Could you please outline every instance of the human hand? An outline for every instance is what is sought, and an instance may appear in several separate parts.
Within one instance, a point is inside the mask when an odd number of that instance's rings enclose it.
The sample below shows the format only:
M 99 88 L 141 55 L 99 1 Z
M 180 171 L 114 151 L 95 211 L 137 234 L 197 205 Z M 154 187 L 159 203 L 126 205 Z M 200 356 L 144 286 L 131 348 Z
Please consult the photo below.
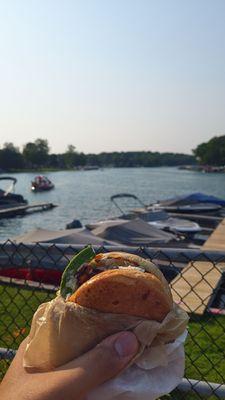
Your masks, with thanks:
M 90 391 L 106 381 L 112 378 L 125 368 L 138 351 L 139 345 L 135 335 L 130 332 L 120 332 L 109 337 L 104 340 L 94 348 L 80 357 L 71 361 L 68 363 L 49 372 L 28 373 L 22 366 L 24 352 L 26 345 L 26 340 L 21 344 L 13 361 L 0 386 L 0 396 L 1 400 L 13 400 L 17 398 L 20 400 L 78 400 L 83 399 Z

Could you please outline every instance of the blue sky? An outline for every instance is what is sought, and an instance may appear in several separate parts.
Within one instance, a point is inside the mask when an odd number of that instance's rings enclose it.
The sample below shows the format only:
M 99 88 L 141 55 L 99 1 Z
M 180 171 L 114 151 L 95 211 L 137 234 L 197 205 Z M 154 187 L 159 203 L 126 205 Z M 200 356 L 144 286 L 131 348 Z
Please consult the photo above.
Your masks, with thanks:
M 62 152 L 70 142 L 80 151 L 89 152 L 139 150 L 190 152 L 197 145 L 215 135 L 225 134 L 225 0 L 113 0 L 6 0 L 1 0 L 0 8 L 0 146 L 8 140 L 20 146 L 39 137 L 48 139 L 52 151 Z

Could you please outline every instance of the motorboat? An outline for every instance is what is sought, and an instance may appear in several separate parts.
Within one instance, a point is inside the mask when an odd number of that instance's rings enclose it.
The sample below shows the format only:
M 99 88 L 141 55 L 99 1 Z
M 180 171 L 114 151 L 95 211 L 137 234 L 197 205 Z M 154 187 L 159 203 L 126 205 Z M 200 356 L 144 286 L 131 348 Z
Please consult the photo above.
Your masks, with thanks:
M 201 214 L 210 213 L 214 213 L 220 211 L 225 205 L 225 200 L 218 198 L 214 196 L 207 195 L 203 193 L 193 193 L 191 194 L 182 196 L 178 196 L 167 200 L 159 201 L 155 204 L 149 205 L 151 206 L 147 208 L 152 208 L 163 209 L 169 212 L 184 213 L 197 213 Z
M 54 188 L 54 184 L 45 176 L 41 175 L 39 175 L 34 178 L 34 181 L 31 182 L 31 190 L 34 192 L 46 191 L 50 190 Z
M 179 238 L 175 234 L 169 233 L 154 227 L 150 225 L 145 221 L 139 218 L 137 218 L 130 220 L 122 219 L 118 218 L 94 223 L 86 225 L 86 228 L 90 229 L 92 234 L 103 239 L 115 242 L 118 244 L 133 246 L 142 246 L 167 245 L 170 243 L 174 243 L 179 242 Z
M 200 232 L 202 229 L 199 224 L 193 221 L 191 221 L 187 219 L 170 217 L 168 213 L 166 211 L 162 210 L 156 211 L 158 210 L 154 210 L 154 211 L 139 213 L 138 215 L 141 217 L 151 225 L 157 228 L 173 232 L 181 233 L 186 234 L 194 234 Z
M 81 169 L 85 171 L 99 170 L 101 168 L 99 166 L 93 165 L 85 165 L 87 166 L 83 166 Z
M 39 228 L 21 235 L 16 236 L 12 238 L 13 242 L 18 243 L 48 243 L 46 242 L 58 244 L 83 245 L 85 246 L 89 244 L 102 246 L 109 245 L 115 245 L 114 242 L 103 239 L 92 234 L 92 233 L 89 229 L 85 228 L 67 229 L 54 231 L 45 229 Z
M 6 190 L 0 189 L 0 207 L 1 211 L 3 209 L 14 208 L 14 207 L 26 205 L 28 202 L 24 198 L 22 195 L 14 193 L 15 191 L 15 186 L 17 182 L 17 179 L 13 177 L 7 176 L 2 176 L 1 178 L 0 176 L 0 181 L 10 181 L 10 185 L 9 186 Z
M 219 205 L 223 207 L 225 207 L 225 200 L 215 196 L 206 194 L 201 192 L 197 192 L 186 195 L 180 196 L 179 196 L 166 200 L 160 202 L 160 203 L 169 204 L 177 204 L 181 205 L 188 204 L 195 204 L 199 203 L 203 204 L 203 203 Z
M 201 231 L 201 228 L 199 224 L 193 221 L 189 221 L 188 219 L 175 218 L 170 216 L 164 209 L 158 208 L 149 210 L 147 206 L 135 195 L 126 193 L 119 193 L 121 194 L 114 195 L 110 198 L 113 203 L 118 209 L 122 214 L 121 218 L 126 218 L 130 219 L 138 217 L 156 228 L 172 232 L 190 235 Z M 118 203 L 118 199 L 122 199 L 120 198 L 133 199 L 138 202 L 141 207 L 132 210 L 133 214 L 132 213 L 126 214 Z
M 200 213 L 198 214 L 210 213 L 219 211 L 222 207 L 218 205 L 212 204 L 210 204 L 200 203 L 195 205 L 195 204 L 176 206 L 168 206 L 160 207 L 169 212 L 186 213 Z

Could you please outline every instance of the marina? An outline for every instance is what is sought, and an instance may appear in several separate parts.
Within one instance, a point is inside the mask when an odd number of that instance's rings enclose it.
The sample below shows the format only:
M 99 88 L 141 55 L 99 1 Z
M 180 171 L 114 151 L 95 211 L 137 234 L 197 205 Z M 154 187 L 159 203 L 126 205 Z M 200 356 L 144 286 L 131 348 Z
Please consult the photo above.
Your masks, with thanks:
M 70 171 L 52 172 L 47 175 L 51 181 L 55 184 L 54 190 L 43 192 L 32 193 L 30 190 L 30 183 L 34 177 L 34 173 L 18 173 L 13 175 L 17 178 L 16 192 L 22 194 L 29 204 L 40 202 L 47 202 L 59 205 L 50 211 L 45 213 L 45 218 L 42 217 L 42 213 L 35 213 L 28 215 L 24 218 L 2 219 L 0 225 L 0 240 L 5 240 L 14 236 L 22 234 L 34 229 L 40 228 L 50 230 L 55 230 L 65 229 L 66 225 L 75 219 L 80 220 L 83 226 L 87 224 L 116 217 L 121 214 L 110 201 L 110 197 L 115 194 L 124 192 L 136 194 L 145 204 L 150 204 L 155 203 L 160 200 L 171 198 L 177 195 L 182 195 L 197 192 L 209 193 L 221 198 L 225 198 L 225 194 L 224 179 L 222 174 L 203 174 L 196 172 L 188 172 L 179 170 L 175 168 L 109 168 L 102 171 L 97 170 L 89 171 Z M 138 205 L 130 200 L 127 202 L 124 200 L 123 208 L 130 207 L 133 209 Z M 4 182 L 2 181 L 0 188 L 2 188 Z
M 200 248 L 212 233 L 222 219 L 225 202 L 219 192 L 215 193 L 219 197 L 197 192 L 192 194 L 180 195 L 173 198 L 168 191 L 169 200 L 164 199 L 150 202 L 151 196 L 145 196 L 150 189 L 146 186 L 146 192 L 142 197 L 142 182 L 139 177 L 148 176 L 156 183 L 163 178 L 173 185 L 175 169 L 171 168 L 151 169 L 125 169 L 98 171 L 81 171 L 54 174 L 54 180 L 50 174 L 50 178 L 55 182 L 55 190 L 35 194 L 36 199 L 43 201 L 33 203 L 33 198 L 28 193 L 28 186 L 25 194 L 28 201 L 22 205 L 0 209 L 0 217 L 3 223 L 2 234 L 0 224 L 0 235 L 5 233 L 4 239 L 47 242 L 51 240 L 55 243 L 70 243 L 77 244 L 83 242 L 84 246 L 91 241 L 110 244 L 157 246 L 179 248 Z M 101 205 L 101 214 L 97 204 L 101 198 L 96 197 L 101 186 L 104 182 L 105 193 L 107 193 L 107 180 L 110 176 L 109 183 L 113 190 L 113 175 L 120 179 L 120 185 L 123 185 L 123 175 L 127 181 L 128 175 L 136 184 L 136 194 L 127 192 L 113 194 Z M 86 201 L 85 195 L 87 188 L 86 184 L 91 186 L 90 190 L 92 197 L 91 203 Z M 79 183 L 80 191 L 74 194 L 72 183 L 73 179 Z M 38 211 L 45 211 L 51 210 L 44 219 L 38 217 Z M 71 184 L 70 188 L 62 188 L 62 183 L 69 182 L 64 179 L 65 175 L 70 180 Z M 7 224 L 14 227 L 13 234 L 7 234 Z M 184 171 L 176 170 L 181 183 Z M 68 205 L 68 201 L 73 193 L 75 200 Z M 76 197 L 78 193 L 83 195 L 82 202 Z M 31 174 L 26 174 L 27 180 L 31 180 Z M 64 224 L 60 223 L 62 214 L 64 218 Z M 90 204 L 95 204 L 94 209 L 90 209 Z M 158 183 L 158 190 L 162 191 L 161 187 Z M 17 217 L 9 221 L 8 217 Z M 84 212 L 89 214 L 84 219 Z M 192 177 L 196 180 L 196 172 Z M 18 225 L 20 230 L 15 229 Z M 22 216 L 26 218 L 17 219 Z

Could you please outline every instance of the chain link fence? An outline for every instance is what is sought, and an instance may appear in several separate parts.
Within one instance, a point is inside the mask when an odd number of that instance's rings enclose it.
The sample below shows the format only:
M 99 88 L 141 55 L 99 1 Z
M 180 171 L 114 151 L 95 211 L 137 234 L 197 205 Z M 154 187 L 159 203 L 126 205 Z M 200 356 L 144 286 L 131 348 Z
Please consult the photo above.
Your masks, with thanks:
M 110 251 L 122 251 L 131 252 L 149 259 L 160 268 L 166 278 L 170 283 L 174 298 L 190 315 L 189 334 L 185 345 L 186 361 L 185 378 L 175 391 L 164 398 L 179 399 L 212 399 L 225 398 L 225 388 L 224 384 L 225 372 L 225 253 L 193 250 L 140 247 L 94 247 L 96 253 Z M 3 377 L 21 341 L 28 335 L 33 314 L 41 303 L 48 301 L 54 297 L 59 285 L 62 272 L 72 256 L 83 248 L 82 246 L 51 244 L 15 244 L 9 241 L 0 245 L 0 380 Z

